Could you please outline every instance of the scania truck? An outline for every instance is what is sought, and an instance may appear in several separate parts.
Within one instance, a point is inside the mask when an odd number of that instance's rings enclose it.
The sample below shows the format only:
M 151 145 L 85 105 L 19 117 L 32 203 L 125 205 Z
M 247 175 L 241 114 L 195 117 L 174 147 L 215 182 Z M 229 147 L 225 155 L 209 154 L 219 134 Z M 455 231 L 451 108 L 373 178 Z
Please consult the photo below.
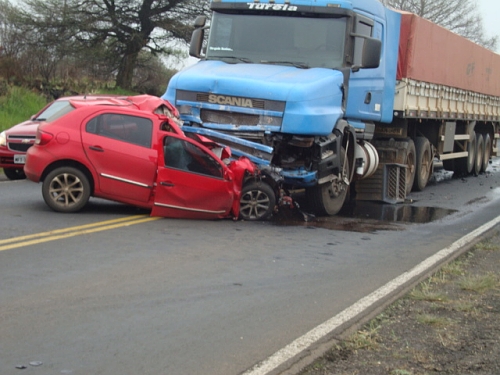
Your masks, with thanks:
M 234 154 L 246 155 L 257 164 L 271 169 L 281 177 L 284 188 L 305 192 L 306 209 L 320 215 L 336 215 L 349 197 L 361 200 L 379 200 L 390 203 L 403 202 L 411 191 L 425 189 L 436 162 L 459 175 L 479 174 L 485 171 L 491 156 L 497 155 L 500 124 L 500 56 L 416 15 L 389 9 L 377 0 L 212 0 L 210 21 L 204 15 L 196 18 L 189 53 L 201 61 L 177 73 L 171 80 L 163 97 L 178 108 L 184 123 L 183 130 L 200 134 L 231 147 Z

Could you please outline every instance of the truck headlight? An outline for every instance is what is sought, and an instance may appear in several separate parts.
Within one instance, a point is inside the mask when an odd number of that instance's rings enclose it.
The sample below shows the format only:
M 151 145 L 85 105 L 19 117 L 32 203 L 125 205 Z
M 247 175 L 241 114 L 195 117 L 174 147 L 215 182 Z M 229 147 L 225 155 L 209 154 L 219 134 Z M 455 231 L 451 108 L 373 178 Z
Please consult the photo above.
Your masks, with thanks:
M 6 147 L 7 145 L 7 137 L 5 131 L 4 131 L 0 133 L 0 146 Z

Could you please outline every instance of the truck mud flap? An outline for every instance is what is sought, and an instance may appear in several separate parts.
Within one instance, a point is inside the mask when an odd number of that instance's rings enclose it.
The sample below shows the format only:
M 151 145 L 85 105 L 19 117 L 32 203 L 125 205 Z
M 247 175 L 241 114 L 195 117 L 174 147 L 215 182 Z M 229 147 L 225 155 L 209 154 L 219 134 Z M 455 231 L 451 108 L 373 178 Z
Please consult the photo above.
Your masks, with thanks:
M 357 181 L 355 186 L 356 196 L 356 200 L 371 201 L 381 201 L 392 204 L 401 203 L 405 201 L 406 197 L 406 165 L 391 163 L 379 164 L 379 166 L 372 176 L 363 180 Z

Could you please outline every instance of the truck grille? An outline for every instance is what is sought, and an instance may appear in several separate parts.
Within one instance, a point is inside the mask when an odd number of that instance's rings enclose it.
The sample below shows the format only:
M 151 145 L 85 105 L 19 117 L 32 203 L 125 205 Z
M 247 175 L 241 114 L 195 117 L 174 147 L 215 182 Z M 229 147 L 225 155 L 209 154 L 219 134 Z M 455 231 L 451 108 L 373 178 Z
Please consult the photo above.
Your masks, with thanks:
M 247 125 L 254 126 L 259 125 L 259 120 L 260 116 L 247 114 L 223 111 L 205 110 L 201 110 L 201 117 L 202 121 L 207 123 L 222 124 L 231 124 L 236 126 Z
M 177 90 L 176 97 L 176 101 L 182 101 L 204 103 L 225 105 L 228 106 L 249 108 L 261 110 L 273 111 L 282 113 L 284 111 L 286 102 L 282 101 L 253 98 L 248 98 L 236 96 L 229 96 L 203 92 L 197 92 L 182 90 Z

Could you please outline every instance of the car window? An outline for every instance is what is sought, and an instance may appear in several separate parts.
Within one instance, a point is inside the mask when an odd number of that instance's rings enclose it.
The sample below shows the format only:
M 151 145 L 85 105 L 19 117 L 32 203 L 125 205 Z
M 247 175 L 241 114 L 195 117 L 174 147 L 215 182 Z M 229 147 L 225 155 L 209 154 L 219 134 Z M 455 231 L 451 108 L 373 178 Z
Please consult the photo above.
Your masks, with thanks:
M 59 101 L 56 101 L 51 104 L 42 112 L 35 118 L 32 120 L 39 121 L 45 121 L 49 122 L 53 121 L 74 110 L 75 108 L 71 105 L 69 101 L 63 100 Z
M 96 134 L 101 136 L 118 140 L 150 148 L 151 146 L 153 124 L 150 119 L 134 116 L 119 114 L 102 114 L 89 121 L 86 125 L 86 131 L 89 133 Z
M 223 178 L 223 172 L 221 164 L 210 155 L 196 145 L 188 141 L 174 137 L 166 137 L 164 143 L 165 166 L 168 167 L 219 178 Z

